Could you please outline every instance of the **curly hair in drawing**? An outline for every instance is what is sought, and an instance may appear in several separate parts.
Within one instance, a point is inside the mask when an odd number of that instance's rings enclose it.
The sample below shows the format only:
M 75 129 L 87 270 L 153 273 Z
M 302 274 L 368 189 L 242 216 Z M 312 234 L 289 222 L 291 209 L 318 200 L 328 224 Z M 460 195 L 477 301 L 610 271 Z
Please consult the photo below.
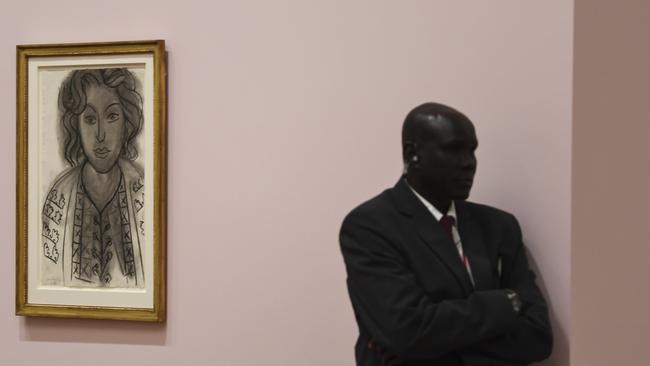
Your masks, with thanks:
M 63 145 L 63 153 L 67 162 L 72 166 L 78 165 L 86 159 L 83 149 L 79 128 L 80 116 L 87 106 L 87 90 L 92 86 L 104 86 L 113 89 L 118 96 L 125 118 L 125 129 L 122 148 L 119 157 L 130 160 L 135 160 L 138 156 L 135 139 L 142 130 L 143 118 L 142 96 L 138 93 L 136 79 L 132 73 L 125 68 L 107 68 L 105 69 L 85 69 L 72 71 L 60 86 L 58 98 L 61 134 L 64 138 Z

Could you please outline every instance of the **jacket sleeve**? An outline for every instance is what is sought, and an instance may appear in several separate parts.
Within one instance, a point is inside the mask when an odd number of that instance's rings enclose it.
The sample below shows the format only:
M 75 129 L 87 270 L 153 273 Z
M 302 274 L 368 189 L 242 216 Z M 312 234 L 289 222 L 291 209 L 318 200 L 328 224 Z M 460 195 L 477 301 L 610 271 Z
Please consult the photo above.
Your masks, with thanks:
M 396 243 L 391 243 L 381 224 L 368 216 L 353 212 L 344 221 L 340 235 L 340 243 L 348 274 L 347 282 L 349 292 L 358 322 L 381 347 L 403 359 L 432 359 L 514 331 L 517 324 L 517 317 L 504 290 L 477 291 L 465 299 L 432 299 L 424 292 Z
M 535 281 L 535 273 L 529 268 L 520 227 L 513 215 L 508 216 L 510 236 L 505 239 L 500 249 L 500 256 L 502 264 L 501 287 L 511 289 L 517 292 L 521 297 L 523 304 L 522 310 L 515 322 L 515 326 L 510 329 L 506 334 L 474 344 L 460 354 L 468 365 L 485 365 L 485 359 L 498 359 L 505 365 L 519 365 L 540 361 L 549 357 L 552 350 L 553 338 L 548 313 L 548 308 L 543 296 Z

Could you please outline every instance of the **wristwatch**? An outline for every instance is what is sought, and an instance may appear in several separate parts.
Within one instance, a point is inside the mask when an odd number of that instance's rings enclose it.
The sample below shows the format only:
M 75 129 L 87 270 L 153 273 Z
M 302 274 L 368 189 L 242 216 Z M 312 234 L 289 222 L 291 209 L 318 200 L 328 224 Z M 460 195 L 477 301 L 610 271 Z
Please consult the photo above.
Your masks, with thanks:
M 508 289 L 506 289 L 506 294 L 512 305 L 513 309 L 516 313 L 520 313 L 522 306 L 522 302 L 520 297 L 515 291 Z

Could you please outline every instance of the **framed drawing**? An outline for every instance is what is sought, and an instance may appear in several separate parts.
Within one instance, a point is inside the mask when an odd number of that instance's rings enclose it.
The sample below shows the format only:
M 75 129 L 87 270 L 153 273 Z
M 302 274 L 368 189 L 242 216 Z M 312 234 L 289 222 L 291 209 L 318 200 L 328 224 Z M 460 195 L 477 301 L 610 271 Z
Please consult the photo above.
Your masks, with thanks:
M 166 307 L 166 58 L 164 41 L 17 46 L 17 192 L 16 315 L 151 321 L 165 321 Z

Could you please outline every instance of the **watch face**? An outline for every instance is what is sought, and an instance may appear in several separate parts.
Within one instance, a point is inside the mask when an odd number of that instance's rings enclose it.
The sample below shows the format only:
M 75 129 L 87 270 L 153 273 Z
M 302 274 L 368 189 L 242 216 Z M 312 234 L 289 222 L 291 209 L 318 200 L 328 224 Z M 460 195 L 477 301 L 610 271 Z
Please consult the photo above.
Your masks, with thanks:
M 508 299 L 510 300 L 514 310 L 517 312 L 520 312 L 522 305 L 521 299 L 517 293 L 511 290 L 508 290 L 507 295 Z

